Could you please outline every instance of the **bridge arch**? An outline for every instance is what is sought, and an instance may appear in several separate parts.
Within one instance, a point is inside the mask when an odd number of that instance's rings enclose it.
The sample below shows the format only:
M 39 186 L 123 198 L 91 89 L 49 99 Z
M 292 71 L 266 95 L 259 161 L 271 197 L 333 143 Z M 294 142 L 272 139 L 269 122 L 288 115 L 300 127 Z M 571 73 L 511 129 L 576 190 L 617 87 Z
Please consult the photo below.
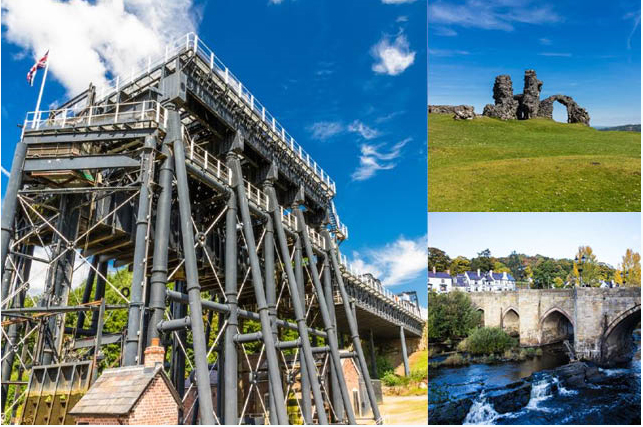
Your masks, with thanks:
M 506 331 L 509 335 L 516 336 L 520 336 L 520 316 L 518 310 L 514 306 L 510 306 L 505 309 L 502 313 L 501 324 L 502 329 Z
M 601 364 L 611 365 L 630 360 L 632 355 L 633 341 L 632 334 L 635 327 L 641 323 L 641 308 L 640 304 L 637 304 L 622 312 L 611 321 L 605 330 L 601 337 L 601 358 L 600 360 Z
M 473 308 L 475 311 L 480 313 L 480 320 L 479 325 L 480 327 L 484 327 L 485 325 L 485 313 L 484 309 L 479 306 L 475 304 L 473 304 Z
M 562 308 L 555 306 L 545 312 L 541 317 L 538 324 L 539 340 L 541 345 L 549 344 L 568 340 L 572 341 L 574 333 L 574 322 L 572 317 Z

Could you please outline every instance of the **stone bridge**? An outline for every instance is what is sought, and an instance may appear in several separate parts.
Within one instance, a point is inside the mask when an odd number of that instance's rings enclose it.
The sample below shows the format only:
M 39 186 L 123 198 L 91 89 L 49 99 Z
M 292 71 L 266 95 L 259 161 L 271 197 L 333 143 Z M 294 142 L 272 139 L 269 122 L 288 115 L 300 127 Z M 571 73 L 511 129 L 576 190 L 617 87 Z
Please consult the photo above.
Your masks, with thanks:
M 612 289 L 590 288 L 577 288 L 573 289 L 522 290 L 507 292 L 470 293 L 473 304 L 483 312 L 484 325 L 501 327 L 510 333 L 519 335 L 520 345 L 526 347 L 539 346 L 568 340 L 573 344 L 576 354 L 579 359 L 592 361 L 601 365 L 612 365 L 630 358 L 633 344 L 632 333 L 635 328 L 640 326 L 641 316 L 640 309 L 641 297 L 639 288 L 618 288 Z

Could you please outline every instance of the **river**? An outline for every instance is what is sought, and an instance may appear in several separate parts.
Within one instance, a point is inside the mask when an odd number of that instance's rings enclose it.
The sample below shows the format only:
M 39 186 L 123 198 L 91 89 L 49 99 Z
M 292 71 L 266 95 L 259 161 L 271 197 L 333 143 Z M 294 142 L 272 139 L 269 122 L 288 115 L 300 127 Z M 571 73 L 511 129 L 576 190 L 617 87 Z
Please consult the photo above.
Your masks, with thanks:
M 556 378 L 546 373 L 535 374 L 529 404 L 518 411 L 500 414 L 486 401 L 484 391 L 492 387 L 506 385 L 539 371 L 552 369 L 568 363 L 568 357 L 556 346 L 543 348 L 543 356 L 521 362 L 511 362 L 490 365 L 478 364 L 455 368 L 429 369 L 429 390 L 441 390 L 454 398 L 476 391 L 477 396 L 465 419 L 464 424 L 515 424 L 519 425 L 540 424 L 640 424 L 641 375 L 640 352 L 641 346 L 640 329 L 634 334 L 635 348 L 632 360 L 613 369 L 600 369 L 607 377 L 607 381 L 581 389 L 563 388 Z

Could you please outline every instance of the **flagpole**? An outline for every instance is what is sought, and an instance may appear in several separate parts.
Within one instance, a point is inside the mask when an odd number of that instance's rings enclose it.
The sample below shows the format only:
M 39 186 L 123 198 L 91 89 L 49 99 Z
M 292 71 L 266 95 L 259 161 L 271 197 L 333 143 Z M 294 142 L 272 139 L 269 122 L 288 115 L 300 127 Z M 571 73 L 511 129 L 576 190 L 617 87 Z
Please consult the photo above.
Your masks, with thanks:
M 50 59 L 48 55 L 47 54 L 47 58 L 44 72 L 38 97 L 34 115 L 34 120 L 32 124 L 32 128 L 34 128 L 36 123 L 37 119 L 39 123 L 40 107 L 41 101 L 47 75 Z

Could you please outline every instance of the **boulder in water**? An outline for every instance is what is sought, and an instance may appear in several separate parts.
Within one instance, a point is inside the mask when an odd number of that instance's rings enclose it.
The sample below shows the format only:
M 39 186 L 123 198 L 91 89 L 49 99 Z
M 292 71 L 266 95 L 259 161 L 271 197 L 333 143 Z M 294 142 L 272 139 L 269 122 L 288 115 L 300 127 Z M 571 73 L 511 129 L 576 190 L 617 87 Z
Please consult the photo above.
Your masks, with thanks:
M 532 386 L 531 382 L 521 381 L 510 384 L 504 387 L 493 389 L 486 392 L 487 399 L 498 413 L 505 413 L 518 411 L 529 403 Z
M 468 413 L 473 403 L 473 398 L 469 396 L 456 400 L 454 400 L 435 405 L 431 404 L 428 407 L 428 424 L 433 425 L 461 425 Z

